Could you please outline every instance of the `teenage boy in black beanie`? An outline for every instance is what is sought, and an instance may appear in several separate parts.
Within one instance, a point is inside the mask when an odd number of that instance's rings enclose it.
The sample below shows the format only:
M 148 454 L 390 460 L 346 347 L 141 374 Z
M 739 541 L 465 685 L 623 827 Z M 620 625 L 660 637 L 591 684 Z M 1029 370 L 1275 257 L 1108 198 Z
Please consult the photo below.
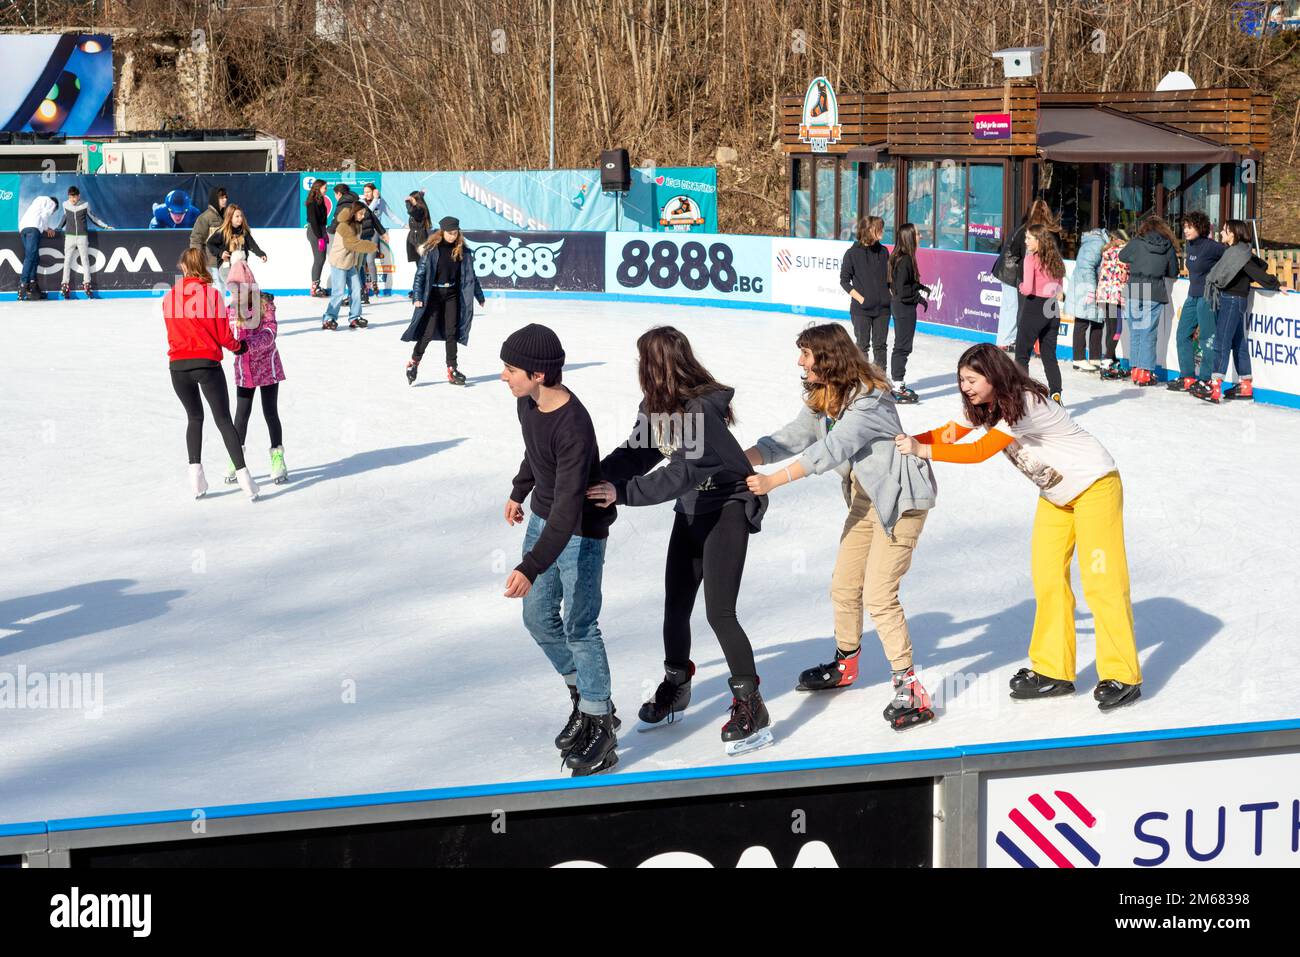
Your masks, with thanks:
M 532 492 L 531 511 L 523 546 L 524 556 L 506 580 L 505 597 L 522 598 L 524 624 L 568 685 L 572 707 L 570 717 L 555 742 L 574 777 L 599 773 L 615 766 L 618 722 L 611 702 L 609 666 L 597 620 L 602 602 L 601 582 L 608 529 L 616 516 L 616 507 L 600 507 L 586 497 L 587 488 L 600 480 L 600 457 L 591 419 L 579 399 L 560 383 L 565 351 L 555 333 L 546 326 L 531 323 L 507 337 L 500 354 L 505 365 L 501 377 L 515 397 L 526 451 L 505 509 L 505 520 L 512 526 L 524 521 L 522 502 Z

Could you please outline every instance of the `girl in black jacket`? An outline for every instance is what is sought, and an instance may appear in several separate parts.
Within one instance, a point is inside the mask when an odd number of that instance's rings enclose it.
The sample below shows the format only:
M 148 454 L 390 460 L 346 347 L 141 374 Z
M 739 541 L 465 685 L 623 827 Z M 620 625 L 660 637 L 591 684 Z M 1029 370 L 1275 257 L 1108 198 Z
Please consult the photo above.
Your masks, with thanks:
M 729 719 L 721 731 L 727 755 L 744 753 L 773 743 L 769 717 L 761 697 L 752 646 L 735 613 L 749 535 L 759 530 L 767 499 L 750 493 L 745 480 L 754 470 L 728 427 L 735 421 L 730 402 L 735 391 L 718 383 L 697 360 L 686 337 L 674 327 L 651 328 L 638 339 L 638 371 L 643 397 L 633 435 L 600 463 L 603 481 L 589 488 L 588 496 L 602 504 L 655 505 L 675 499 L 675 519 L 666 561 L 664 619 L 665 676 L 652 699 L 641 706 L 640 719 L 650 726 L 673 721 L 688 705 L 694 666 L 690 659 L 691 643 L 690 618 L 699 589 L 703 584 L 707 617 L 727 660 L 733 697 Z M 667 467 L 650 471 L 665 458 Z
M 413 282 L 414 313 L 401 340 L 416 343 L 405 372 L 408 383 L 413 385 L 418 374 L 418 367 L 430 340 L 444 340 L 448 381 L 455 385 L 466 385 L 466 377 L 457 369 L 458 345 L 467 345 L 473 316 L 473 301 L 485 304 L 485 298 L 474 270 L 473 257 L 465 243 L 458 218 L 448 216 L 439 221 L 439 229 L 428 237 L 421 247 L 421 256 Z
M 891 304 L 895 335 L 890 372 L 895 385 L 893 395 L 897 402 L 914 403 L 918 401 L 917 393 L 905 385 L 907 360 L 911 352 L 917 320 L 916 311 L 917 305 L 922 302 L 922 294 L 930 289 L 921 283 L 916 261 L 917 231 L 914 224 L 906 223 L 899 227 L 896 243 L 889 257 Z
M 884 220 L 876 216 L 868 216 L 860 222 L 856 242 L 846 253 L 842 263 L 840 281 L 841 286 L 851 299 L 850 314 L 857 344 L 880 368 L 885 366 L 890 307 L 888 250 L 880 243 L 884 230 Z
M 326 261 L 329 239 L 327 232 L 327 213 L 325 201 L 325 193 L 328 183 L 323 179 L 318 178 L 313 180 L 305 203 L 306 231 L 313 258 L 311 277 L 311 295 L 315 297 L 328 297 L 329 293 L 323 290 L 320 285 L 321 274 Z
M 211 234 L 206 243 L 208 256 L 218 260 L 222 284 L 226 282 L 232 270 L 241 262 L 247 270 L 247 259 L 250 254 L 258 256 L 264 264 L 268 257 L 255 240 L 241 208 L 230 203 L 225 210 L 222 226 Z M 236 275 L 236 281 L 243 282 L 251 281 L 251 272 L 247 277 Z

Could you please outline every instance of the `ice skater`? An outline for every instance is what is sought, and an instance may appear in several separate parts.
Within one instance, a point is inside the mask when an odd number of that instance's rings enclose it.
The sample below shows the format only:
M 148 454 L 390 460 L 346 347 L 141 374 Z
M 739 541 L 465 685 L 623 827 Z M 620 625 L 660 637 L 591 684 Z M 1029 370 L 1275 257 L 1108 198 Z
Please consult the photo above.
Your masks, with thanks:
M 163 297 L 162 308 L 167 331 L 169 366 L 173 388 L 185 409 L 188 417 L 186 436 L 191 489 L 195 498 L 203 498 L 208 488 L 201 463 L 203 415 L 202 399 L 206 400 L 235 469 L 236 480 L 251 501 L 258 499 L 259 489 L 247 470 L 237 430 L 231 418 L 226 380 L 221 366 L 222 348 L 242 356 L 249 348 L 247 343 L 238 341 L 232 331 L 221 293 L 213 286 L 205 250 L 193 247 L 186 249 L 178 264 L 183 276 Z
M 30 300 L 35 301 L 47 299 L 37 280 L 41 237 L 53 238 L 56 230 L 65 219 L 65 214 L 55 196 L 39 196 L 31 203 L 20 221 L 19 230 L 24 249 L 23 265 L 18 287 L 17 297 L 19 301 Z
M 411 321 L 401 337 L 402 341 L 415 343 L 405 373 L 408 383 L 413 385 L 417 378 L 419 365 L 430 341 L 437 339 L 444 340 L 448 383 L 464 386 L 467 378 L 458 370 L 458 345 L 467 346 L 474 313 L 473 301 L 483 306 L 486 302 L 457 218 L 448 216 L 440 220 L 439 229 L 430 235 L 420 248 L 421 255 L 413 283 L 414 309 Z
M 257 255 L 264 264 L 268 261 L 268 257 L 255 240 L 242 210 L 238 205 L 230 204 L 225 209 L 221 227 L 212 233 L 206 243 L 209 260 L 219 262 L 219 285 L 229 293 L 231 285 L 250 286 L 256 283 L 248 263 L 249 254 Z
M 873 621 L 891 671 L 893 696 L 882 716 L 897 731 L 935 718 L 930 697 L 915 673 L 912 642 L 899 591 L 937 491 L 929 463 L 897 454 L 894 439 L 902 429 L 888 380 L 880 368 L 870 363 L 839 323 L 806 328 L 796 339 L 799 366 L 803 371 L 803 402 L 795 420 L 772 435 L 761 438 L 745 453 L 752 465 L 769 464 L 799 455 L 799 460 L 779 471 L 750 477 L 748 487 L 759 495 L 806 477 L 834 470 L 842 479 L 849 513 L 844 523 L 831 584 L 836 646 L 833 660 L 802 672 L 797 691 L 822 691 L 846 687 L 858 678 L 864 608 Z
M 891 302 L 889 283 L 889 252 L 881 242 L 884 231 L 884 220 L 877 216 L 867 216 L 859 222 L 856 241 L 844 255 L 839 284 L 850 297 L 850 316 L 857 343 L 866 357 L 882 369 L 885 365 Z
M 93 223 L 101 229 L 110 230 L 110 226 L 95 216 L 88 203 L 82 200 L 78 187 L 72 185 L 67 192 L 67 198 L 62 207 L 63 213 L 62 229 L 64 233 L 64 260 L 61 285 L 61 294 L 66 299 L 73 299 L 70 289 L 70 273 L 72 266 L 72 253 L 77 253 L 79 260 L 79 268 L 83 275 L 82 291 L 89 298 L 94 295 L 91 280 L 92 269 L 88 253 L 88 223 Z
M 1093 697 L 1104 712 L 1136 701 L 1141 695 L 1141 676 L 1136 647 L 1123 526 L 1123 488 L 1115 462 L 1098 440 L 1078 426 L 1062 407 L 1049 399 L 1048 390 L 990 343 L 973 346 L 959 358 L 958 377 L 965 419 L 916 436 L 897 435 L 896 448 L 904 454 L 946 462 L 983 462 L 1000 451 L 1040 489 L 1031 545 L 1031 571 L 1036 602 L 1028 669 L 1020 669 L 1009 681 L 1013 699 L 1034 699 L 1073 694 L 1076 674 L 1075 598 L 1071 586 L 1071 560 L 1077 545 L 1084 597 L 1095 618 L 1098 682 Z M 956 443 L 979 425 L 988 431 L 975 443 Z
M 338 329 L 338 314 L 346 297 L 349 304 L 349 327 L 353 329 L 365 328 L 369 323 L 362 315 L 361 275 L 360 256 L 377 251 L 377 244 L 360 239 L 354 216 L 360 203 L 348 203 L 336 208 L 336 225 L 329 249 L 331 295 L 322 319 L 322 329 L 332 331 Z
M 616 517 L 616 507 L 602 507 L 585 496 L 588 488 L 600 480 L 598 447 L 591 419 L 581 401 L 561 383 L 565 354 L 559 339 L 550 328 L 532 323 L 511 334 L 500 348 L 504 367 L 500 377 L 516 400 L 525 451 L 503 514 L 511 527 L 524 521 L 523 501 L 531 495 L 531 509 L 523 544 L 523 558 L 506 579 L 505 597 L 523 599 L 524 624 L 567 685 L 572 712 L 555 741 L 564 765 L 577 777 L 608 771 L 617 764 L 617 718 L 613 708 L 609 665 L 598 619 L 602 602 L 602 577 L 608 529 Z
M 237 341 L 247 344 L 247 350 L 235 357 L 234 376 L 236 388 L 236 407 L 234 422 L 241 448 L 244 448 L 255 394 L 260 391 L 262 411 L 269 435 L 270 446 L 271 480 L 278 485 L 288 481 L 284 455 L 282 427 L 278 412 L 278 389 L 285 376 L 276 343 L 278 329 L 273 295 L 260 291 L 256 285 L 233 281 L 229 286 L 231 298 L 227 316 L 234 327 Z M 233 460 L 229 465 L 225 480 L 227 484 L 235 484 L 237 473 Z
M 674 500 L 675 517 L 666 557 L 663 635 L 665 676 L 652 698 L 640 708 L 640 718 L 648 727 L 674 721 L 688 705 L 694 665 L 691 659 L 691 614 L 702 585 L 707 617 L 727 661 L 732 701 L 721 735 L 727 755 L 737 755 L 773 744 L 770 718 L 761 696 L 753 648 L 738 619 L 736 607 L 750 535 L 759 531 L 767 500 L 747 489 L 746 478 L 754 472 L 731 431 L 733 389 L 718 383 L 696 358 L 687 337 L 674 327 L 651 328 L 637 340 L 639 385 L 643 396 L 631 436 L 600 463 L 603 479 L 586 493 L 601 505 L 651 506 Z M 666 459 L 666 468 L 654 468 Z
M 894 346 L 892 351 L 890 373 L 895 384 L 892 393 L 896 402 L 912 404 L 920 401 L 917 393 L 905 384 L 908 359 L 912 351 L 917 319 L 917 305 L 928 308 L 929 287 L 921 282 L 916 256 L 918 239 L 915 224 L 906 223 L 899 227 L 896 242 L 889 256 L 889 281 L 891 297 L 891 310 L 894 328 Z

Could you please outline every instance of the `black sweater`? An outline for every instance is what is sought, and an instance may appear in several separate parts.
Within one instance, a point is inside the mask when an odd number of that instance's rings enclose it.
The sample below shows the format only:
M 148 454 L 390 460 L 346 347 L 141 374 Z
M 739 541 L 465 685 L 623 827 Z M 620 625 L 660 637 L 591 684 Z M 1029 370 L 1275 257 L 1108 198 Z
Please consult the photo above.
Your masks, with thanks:
M 325 205 L 322 201 L 317 203 L 307 202 L 306 209 L 307 227 L 313 237 L 318 239 L 326 235 L 327 214 Z
M 855 290 L 864 298 L 862 303 L 851 299 L 850 312 L 862 315 L 875 316 L 890 312 L 890 295 L 888 283 L 888 250 L 878 242 L 868 247 L 856 242 L 846 253 L 842 262 L 840 281 L 842 289 L 847 293 Z
M 1227 248 L 1222 244 L 1208 237 L 1199 236 L 1185 245 L 1185 252 L 1189 283 L 1188 297 L 1204 298 L 1206 276 Z
M 220 261 L 223 253 L 229 251 L 235 251 L 226 245 L 224 232 L 219 229 L 207 239 L 208 254 Z M 244 248 L 247 253 L 261 257 L 266 255 L 254 239 L 251 230 L 246 227 L 232 229 L 236 237 L 242 235 L 244 240 Z
M 586 497 L 587 488 L 600 481 L 599 453 L 593 425 L 586 409 L 571 391 L 568 402 L 549 413 L 542 413 L 531 397 L 518 399 L 517 409 L 525 446 L 525 454 L 513 483 L 511 500 L 520 503 L 532 492 L 531 511 L 546 521 L 546 526 L 538 540 L 516 568 L 532 582 L 555 562 L 573 535 L 597 539 L 607 538 L 609 525 L 616 519 L 616 506 L 601 507 Z
M 920 302 L 921 284 L 915 261 L 910 255 L 900 254 L 894 263 L 891 280 L 891 291 L 894 302 L 905 305 L 915 305 Z
M 1239 271 L 1230 284 L 1222 289 L 1222 293 L 1246 298 L 1250 292 L 1252 281 L 1260 283 L 1264 288 L 1275 289 L 1281 284 L 1277 278 L 1268 273 L 1266 263 L 1257 256 L 1252 255 L 1246 265 Z
M 684 419 L 677 420 L 684 429 L 686 442 L 674 447 L 658 447 L 654 418 L 647 417 L 643 401 L 631 436 L 600 463 L 602 477 L 614 485 L 618 503 L 634 506 L 654 505 L 676 499 L 674 510 L 690 516 L 713 512 L 733 501 L 744 503 L 752 532 L 758 532 L 767 503 L 766 496 L 758 497 L 748 490 L 745 480 L 754 471 L 726 423 L 726 411 L 735 391 L 726 387 L 687 402 Z M 663 469 L 654 468 L 667 457 L 668 463 Z

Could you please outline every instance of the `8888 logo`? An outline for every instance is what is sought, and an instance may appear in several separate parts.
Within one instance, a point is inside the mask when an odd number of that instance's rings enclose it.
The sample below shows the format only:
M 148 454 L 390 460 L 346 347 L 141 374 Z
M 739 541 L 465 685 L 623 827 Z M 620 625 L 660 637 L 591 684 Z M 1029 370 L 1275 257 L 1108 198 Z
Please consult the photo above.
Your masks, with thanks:
M 653 247 L 645 240 L 634 240 L 624 244 L 621 261 L 615 272 L 616 281 L 627 289 L 638 289 L 648 282 L 656 290 L 670 290 L 680 285 L 693 292 L 701 292 L 710 288 L 717 292 L 762 295 L 764 285 L 763 276 L 740 274 L 732 246 L 723 242 L 714 242 L 707 246 L 697 241 L 687 241 L 679 247 L 676 242 L 665 240 L 654 243 Z

